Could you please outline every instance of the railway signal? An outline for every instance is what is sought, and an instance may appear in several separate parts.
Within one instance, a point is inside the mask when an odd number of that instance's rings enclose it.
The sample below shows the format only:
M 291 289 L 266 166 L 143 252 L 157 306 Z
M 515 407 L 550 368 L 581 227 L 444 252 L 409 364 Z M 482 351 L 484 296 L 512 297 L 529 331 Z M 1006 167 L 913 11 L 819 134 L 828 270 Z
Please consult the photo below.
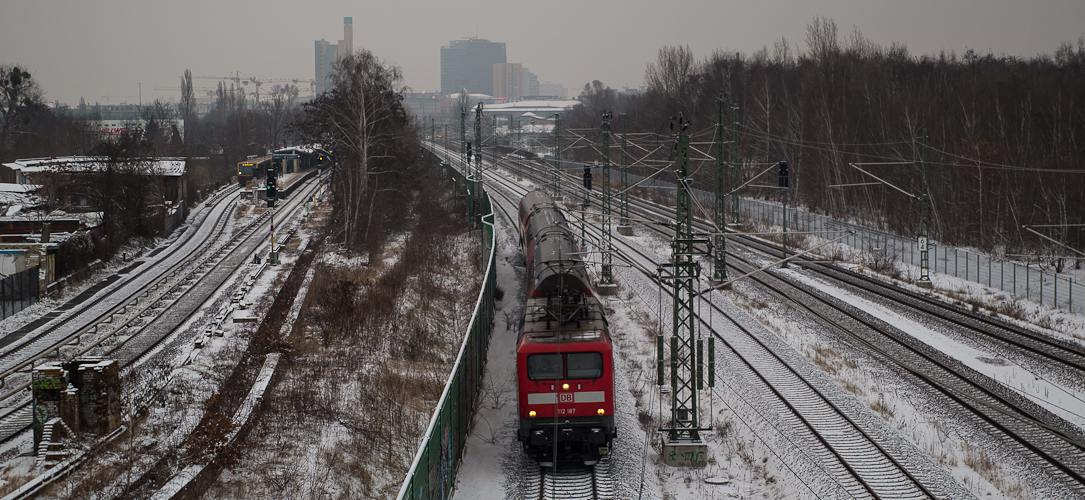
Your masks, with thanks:
M 584 165 L 583 181 L 584 187 L 590 192 L 592 188 L 592 179 L 591 166 L 587 164 Z
M 783 188 L 789 188 L 789 175 L 788 166 L 786 161 L 780 161 L 779 164 L 779 183 L 778 187 Z
M 267 184 L 266 191 L 268 207 L 274 207 L 277 195 L 277 182 L 274 161 L 267 168 Z

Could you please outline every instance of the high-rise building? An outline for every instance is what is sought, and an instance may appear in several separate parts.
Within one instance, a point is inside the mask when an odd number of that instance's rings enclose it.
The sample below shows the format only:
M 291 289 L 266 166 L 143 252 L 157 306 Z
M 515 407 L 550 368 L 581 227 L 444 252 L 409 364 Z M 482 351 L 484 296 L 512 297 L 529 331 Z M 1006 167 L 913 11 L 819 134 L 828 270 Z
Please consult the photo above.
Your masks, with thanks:
M 539 85 L 540 96 L 547 96 L 562 99 L 568 99 L 568 91 L 562 84 L 543 83 Z
M 338 57 L 343 57 L 352 52 L 353 48 L 353 42 L 352 17 L 344 17 L 344 38 L 338 41 Z
M 495 63 L 493 66 L 493 90 L 492 97 L 499 98 L 518 99 L 524 95 L 524 70 L 521 63 Z
M 493 78 L 494 64 L 503 64 L 507 62 L 506 57 L 505 43 L 495 42 L 474 38 L 463 40 L 452 40 L 448 46 L 441 47 L 441 92 L 446 95 L 456 93 L 466 88 L 468 92 L 494 95 L 494 82 Z
M 332 84 L 332 76 L 334 72 L 334 66 L 338 59 L 353 51 L 353 44 L 352 17 L 344 17 L 344 38 L 334 45 L 323 39 L 315 41 L 315 71 L 316 93 L 322 93 L 330 89 Z
M 524 72 L 524 90 L 523 97 L 535 97 L 540 96 L 540 84 L 537 75 L 529 71 L 525 67 Z
M 315 84 L 317 94 L 323 93 L 330 88 L 331 82 L 331 76 L 334 71 L 334 64 L 337 59 L 338 47 L 322 39 L 315 42 Z

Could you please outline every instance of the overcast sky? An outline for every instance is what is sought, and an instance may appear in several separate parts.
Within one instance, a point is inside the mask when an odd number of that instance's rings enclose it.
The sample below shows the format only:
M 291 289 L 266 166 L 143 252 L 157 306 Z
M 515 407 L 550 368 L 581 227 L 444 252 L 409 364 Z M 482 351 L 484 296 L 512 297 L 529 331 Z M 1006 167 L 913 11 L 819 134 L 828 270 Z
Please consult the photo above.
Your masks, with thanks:
M 1054 52 L 1061 41 L 1075 41 L 1085 34 L 1085 0 L 815 0 L 803 1 L 633 0 L 603 2 L 594 0 L 469 0 L 458 2 L 423 0 L 349 1 L 331 0 L 185 0 L 4 0 L 0 15 L 0 64 L 18 63 L 28 68 L 46 92 L 46 99 L 75 105 L 82 95 L 88 103 L 138 102 L 141 83 L 143 103 L 158 97 L 178 97 L 178 91 L 155 91 L 155 87 L 177 86 L 186 67 L 198 76 L 221 76 L 238 72 L 261 79 L 314 77 L 314 40 L 325 39 L 333 43 L 342 38 L 342 17 L 353 16 L 355 49 L 363 47 L 403 69 L 407 83 L 415 92 L 440 90 L 440 47 L 455 39 L 475 36 L 506 43 L 508 62 L 521 62 L 544 82 L 561 83 L 575 96 L 586 82 L 597 79 L 614 88 L 641 86 L 645 65 L 655 58 L 660 46 L 688 44 L 699 59 L 718 49 L 749 54 L 783 37 L 803 51 L 806 27 L 814 17 L 831 18 L 844 36 L 857 26 L 867 38 L 883 46 L 902 41 L 914 55 L 966 49 L 1025 57 Z M 213 87 L 215 80 L 197 80 L 195 85 Z

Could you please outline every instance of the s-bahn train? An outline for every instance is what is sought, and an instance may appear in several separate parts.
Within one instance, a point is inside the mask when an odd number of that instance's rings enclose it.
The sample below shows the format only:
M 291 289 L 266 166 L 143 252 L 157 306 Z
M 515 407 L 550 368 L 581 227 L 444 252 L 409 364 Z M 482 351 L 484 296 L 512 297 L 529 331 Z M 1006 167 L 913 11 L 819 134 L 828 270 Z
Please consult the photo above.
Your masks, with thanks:
M 611 339 L 602 306 L 590 287 L 587 272 L 567 221 L 550 196 L 540 191 L 533 191 L 523 197 L 519 206 L 520 231 L 529 282 L 524 316 L 516 350 L 519 426 L 518 437 L 526 453 L 542 465 L 549 466 L 555 461 L 580 461 L 592 466 L 603 456 L 609 454 L 616 431 L 614 416 L 614 370 Z

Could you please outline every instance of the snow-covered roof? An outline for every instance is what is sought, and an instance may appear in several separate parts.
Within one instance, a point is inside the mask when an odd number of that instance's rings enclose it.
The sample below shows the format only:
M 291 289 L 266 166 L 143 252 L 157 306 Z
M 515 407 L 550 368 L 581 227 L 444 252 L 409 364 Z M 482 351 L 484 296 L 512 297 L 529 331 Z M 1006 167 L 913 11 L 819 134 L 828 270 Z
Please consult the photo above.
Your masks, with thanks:
M 89 172 L 103 170 L 107 163 L 107 158 L 101 157 L 68 156 L 64 157 L 21 159 L 3 165 L 23 174 L 46 172 Z M 186 160 L 178 158 L 162 158 L 139 160 L 150 166 L 152 174 L 175 177 L 182 176 L 185 172 Z
M 468 93 L 468 97 L 473 100 L 486 100 L 493 99 L 493 96 L 485 94 L 475 93 Z M 454 93 L 449 96 L 450 99 L 459 99 L 461 94 L 462 93 Z
M 41 187 L 40 185 L 26 184 L 0 183 L 0 216 L 10 216 L 18 213 L 26 207 L 34 207 L 39 205 L 44 201 L 34 192 Z
M 300 146 L 292 146 L 279 149 L 274 151 L 274 154 L 282 154 L 289 151 L 293 151 L 305 153 L 312 154 L 321 149 L 321 144 L 316 143 L 309 144 Z
M 20 194 L 31 193 L 42 187 L 40 185 L 9 183 L 0 183 L 0 196 L 3 196 L 3 193 L 11 193 Z
M 495 113 L 533 113 L 536 118 L 546 119 L 553 114 L 562 112 L 580 103 L 575 100 L 525 100 L 496 104 L 488 105 L 484 107 L 484 112 Z

